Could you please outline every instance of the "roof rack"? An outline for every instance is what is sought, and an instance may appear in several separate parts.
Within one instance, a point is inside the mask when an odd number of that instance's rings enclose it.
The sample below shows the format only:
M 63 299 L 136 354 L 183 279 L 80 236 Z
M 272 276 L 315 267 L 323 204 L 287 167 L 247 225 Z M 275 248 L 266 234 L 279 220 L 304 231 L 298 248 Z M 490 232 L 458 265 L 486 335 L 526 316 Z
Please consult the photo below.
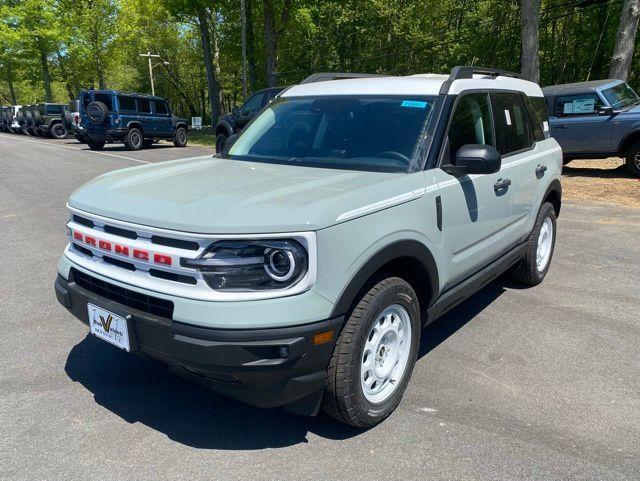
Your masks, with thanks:
M 359 78 L 382 77 L 386 75 L 363 73 L 356 73 L 334 72 L 320 72 L 311 75 L 304 79 L 300 84 L 305 84 L 326 81 L 335 80 L 350 79 Z
M 446 95 L 448 92 L 453 81 L 461 79 L 472 79 L 474 74 L 486 75 L 493 77 L 504 76 L 508 77 L 521 78 L 520 74 L 499 69 L 483 67 L 465 66 L 457 66 L 452 69 L 449 78 L 442 84 L 440 92 L 441 95 Z

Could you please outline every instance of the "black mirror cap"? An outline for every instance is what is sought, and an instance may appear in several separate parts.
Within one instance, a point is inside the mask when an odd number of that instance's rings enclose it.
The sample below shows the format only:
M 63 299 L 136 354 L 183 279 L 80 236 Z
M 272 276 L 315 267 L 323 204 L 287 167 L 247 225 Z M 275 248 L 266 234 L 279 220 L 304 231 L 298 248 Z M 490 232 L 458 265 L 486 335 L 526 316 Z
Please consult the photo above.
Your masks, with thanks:
M 454 169 L 454 175 L 481 174 L 489 174 L 498 172 L 501 167 L 501 155 L 493 146 L 477 144 L 466 144 L 459 148 L 456 154 Z
M 612 115 L 614 114 L 614 110 L 613 107 L 609 106 L 603 106 L 598 109 L 597 114 L 603 116 Z

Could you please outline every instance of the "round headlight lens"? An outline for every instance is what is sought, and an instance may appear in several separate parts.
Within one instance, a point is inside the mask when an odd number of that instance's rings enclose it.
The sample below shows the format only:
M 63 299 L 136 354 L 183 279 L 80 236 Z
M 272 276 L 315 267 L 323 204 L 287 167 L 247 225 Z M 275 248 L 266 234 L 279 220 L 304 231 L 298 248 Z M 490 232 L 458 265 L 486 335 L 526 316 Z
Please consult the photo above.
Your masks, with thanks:
M 274 249 L 270 249 L 265 253 L 266 261 L 264 267 L 269 277 L 278 282 L 285 282 L 289 280 L 293 277 L 296 268 L 296 264 L 294 256 L 290 250 Z

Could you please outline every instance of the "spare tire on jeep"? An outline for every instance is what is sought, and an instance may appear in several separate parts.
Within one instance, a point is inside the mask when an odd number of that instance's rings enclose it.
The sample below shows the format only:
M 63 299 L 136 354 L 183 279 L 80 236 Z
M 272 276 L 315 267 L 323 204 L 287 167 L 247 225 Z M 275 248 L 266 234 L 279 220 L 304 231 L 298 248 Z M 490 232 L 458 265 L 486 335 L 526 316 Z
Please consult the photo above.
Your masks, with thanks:
M 88 117 L 90 122 L 94 124 L 100 124 L 104 123 L 107 118 L 108 114 L 108 107 L 103 102 L 97 101 L 92 101 L 87 105 L 86 109 L 86 113 Z
M 42 121 L 42 117 L 41 113 L 38 109 L 34 109 L 33 114 L 34 125 L 37 126 L 41 125 Z
M 64 111 L 63 121 L 64 125 L 67 129 L 71 129 L 73 125 L 73 115 L 71 111 L 67 110 Z

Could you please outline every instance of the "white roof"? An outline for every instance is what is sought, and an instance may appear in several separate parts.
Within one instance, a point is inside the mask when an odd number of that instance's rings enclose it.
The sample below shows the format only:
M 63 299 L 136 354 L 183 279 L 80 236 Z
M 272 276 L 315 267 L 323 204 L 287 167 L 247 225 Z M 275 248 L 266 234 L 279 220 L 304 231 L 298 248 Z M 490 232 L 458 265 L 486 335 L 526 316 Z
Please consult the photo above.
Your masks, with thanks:
M 335 80 L 296 85 L 282 92 L 281 97 L 339 95 L 439 95 L 441 86 L 449 77 L 448 75 L 426 74 L 420 74 L 409 76 L 372 77 Z M 538 85 L 532 82 L 512 77 L 491 77 L 475 74 L 473 79 L 465 79 L 455 80 L 449 88 L 449 94 L 457 94 L 469 89 L 500 89 L 525 92 L 528 96 L 543 97 L 542 91 Z

